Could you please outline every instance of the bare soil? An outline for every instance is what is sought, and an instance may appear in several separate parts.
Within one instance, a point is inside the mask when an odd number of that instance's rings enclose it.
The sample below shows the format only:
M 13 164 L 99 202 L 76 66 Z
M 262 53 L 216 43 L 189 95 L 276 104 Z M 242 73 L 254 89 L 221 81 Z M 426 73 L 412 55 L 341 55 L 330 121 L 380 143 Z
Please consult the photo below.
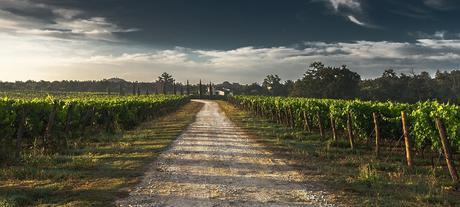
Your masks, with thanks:
M 212 101 L 200 101 L 205 104 L 198 114 L 195 121 L 187 129 L 172 145 L 170 149 L 161 154 L 148 171 L 140 184 L 134 189 L 127 198 L 117 201 L 117 206 L 338 206 L 329 199 L 331 193 L 321 185 L 290 165 L 290 161 L 274 154 L 264 146 L 250 139 L 248 135 L 240 128 L 233 124 L 219 108 L 218 104 Z

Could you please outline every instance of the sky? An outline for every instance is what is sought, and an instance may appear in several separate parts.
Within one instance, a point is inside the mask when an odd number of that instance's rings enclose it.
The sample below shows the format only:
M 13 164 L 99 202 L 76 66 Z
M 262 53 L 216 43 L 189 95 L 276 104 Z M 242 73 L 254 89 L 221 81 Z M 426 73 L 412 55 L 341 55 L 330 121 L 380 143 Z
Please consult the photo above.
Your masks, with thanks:
M 336 66 L 346 65 L 365 79 L 377 77 L 390 68 L 400 73 L 427 71 L 433 74 L 438 70 L 460 69 L 460 1 L 454 0 L 214 0 L 0 0 L 0 81 L 35 80 L 95 80 L 117 77 L 132 81 L 153 81 L 163 72 L 168 72 L 181 82 L 202 80 L 217 82 L 227 81 L 244 83 L 261 82 L 267 74 L 278 74 L 283 80 L 300 78 L 312 62 L 321 61 L 327 65 Z

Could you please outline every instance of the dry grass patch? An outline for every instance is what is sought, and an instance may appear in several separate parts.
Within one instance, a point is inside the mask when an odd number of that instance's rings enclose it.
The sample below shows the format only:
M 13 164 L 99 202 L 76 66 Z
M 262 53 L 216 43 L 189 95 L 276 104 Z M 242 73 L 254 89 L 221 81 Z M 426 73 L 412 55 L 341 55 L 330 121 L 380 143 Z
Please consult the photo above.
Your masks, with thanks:
M 230 119 L 243 128 L 253 137 L 286 158 L 297 161 L 301 169 L 305 170 L 307 174 L 322 174 L 321 180 L 337 192 L 339 201 L 349 203 L 350 206 L 412 206 L 416 207 L 425 206 L 460 206 L 460 197 L 459 190 L 453 190 L 460 187 L 452 184 L 446 168 L 440 165 L 433 169 L 429 166 L 420 164 L 430 162 L 419 157 L 417 159 L 418 165 L 412 173 L 404 165 L 404 154 L 385 155 L 383 159 L 376 159 L 371 149 L 363 144 L 353 151 L 349 149 L 345 139 L 333 144 L 326 140 L 322 140 L 317 133 L 308 133 L 301 130 L 293 129 L 282 126 L 265 119 L 256 117 L 252 114 L 243 111 L 224 101 L 219 101 L 220 105 Z M 314 175 L 313 180 L 319 177 Z
M 139 178 L 146 170 L 149 163 L 161 152 L 166 149 L 169 145 L 194 119 L 195 114 L 201 109 L 202 103 L 192 102 L 168 115 L 142 124 L 136 129 L 115 135 L 103 135 L 94 137 L 94 141 L 70 150 L 63 154 L 49 156 L 39 155 L 27 155 L 22 162 L 12 166 L 3 166 L 0 171 L 0 206 L 113 206 L 115 199 L 128 195 L 128 189 L 139 182 Z

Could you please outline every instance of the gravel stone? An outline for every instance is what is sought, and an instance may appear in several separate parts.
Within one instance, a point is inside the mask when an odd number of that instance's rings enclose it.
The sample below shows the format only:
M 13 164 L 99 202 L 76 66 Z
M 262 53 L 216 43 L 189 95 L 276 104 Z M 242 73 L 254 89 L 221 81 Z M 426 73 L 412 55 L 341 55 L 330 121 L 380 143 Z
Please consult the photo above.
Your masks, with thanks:
M 129 197 L 116 202 L 117 206 L 125 207 L 170 206 L 198 206 L 202 207 L 227 206 L 314 206 L 336 206 L 327 200 L 327 191 L 305 178 L 302 173 L 289 166 L 289 162 L 276 156 L 263 146 L 250 140 L 243 130 L 232 123 L 219 108 L 218 104 L 212 101 L 199 101 L 205 104 L 197 115 L 196 119 L 172 145 L 170 149 L 162 153 L 155 162 L 151 164 L 151 168 L 145 175 L 142 182 L 131 192 Z

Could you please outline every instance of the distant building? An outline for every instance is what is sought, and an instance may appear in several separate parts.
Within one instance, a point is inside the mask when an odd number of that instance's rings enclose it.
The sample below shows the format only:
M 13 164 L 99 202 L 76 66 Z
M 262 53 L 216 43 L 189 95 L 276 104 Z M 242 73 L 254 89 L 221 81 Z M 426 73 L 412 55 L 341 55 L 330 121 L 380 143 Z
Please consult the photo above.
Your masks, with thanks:
M 213 94 L 211 95 L 216 96 L 224 96 L 233 95 L 231 91 L 229 90 L 231 89 L 227 89 L 225 88 L 221 90 L 219 90 L 214 87 L 212 87 L 212 92 Z M 209 87 L 207 89 L 207 94 L 210 94 Z

